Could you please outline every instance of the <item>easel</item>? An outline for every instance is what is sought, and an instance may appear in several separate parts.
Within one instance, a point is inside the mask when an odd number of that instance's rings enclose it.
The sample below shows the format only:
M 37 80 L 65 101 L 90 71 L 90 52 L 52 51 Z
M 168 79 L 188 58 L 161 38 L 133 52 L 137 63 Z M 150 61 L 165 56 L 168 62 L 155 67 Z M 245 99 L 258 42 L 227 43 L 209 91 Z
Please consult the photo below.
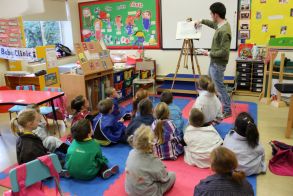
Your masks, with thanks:
M 187 68 L 188 70 L 188 65 L 187 63 L 188 59 L 188 55 L 190 56 L 192 68 L 194 78 L 195 86 L 195 91 L 196 89 L 196 79 L 195 75 L 194 60 L 194 58 L 197 66 L 197 70 L 200 76 L 201 74 L 201 72 L 197 57 L 197 55 L 194 51 L 194 48 L 193 39 L 184 39 L 177 65 L 177 67 L 174 75 L 172 84 L 171 89 L 172 90 L 174 85 L 177 74 L 180 67 L 181 61 L 182 56 L 184 55 L 184 68 Z

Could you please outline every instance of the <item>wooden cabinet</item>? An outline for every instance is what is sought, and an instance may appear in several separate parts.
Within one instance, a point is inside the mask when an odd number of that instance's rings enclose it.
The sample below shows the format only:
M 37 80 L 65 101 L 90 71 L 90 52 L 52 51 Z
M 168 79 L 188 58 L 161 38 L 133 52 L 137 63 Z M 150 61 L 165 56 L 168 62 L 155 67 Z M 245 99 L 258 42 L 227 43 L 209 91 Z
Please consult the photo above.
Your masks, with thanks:
M 71 100 L 73 100 L 76 96 L 81 95 L 82 95 L 88 99 L 90 106 L 91 110 L 95 112 L 96 110 L 97 112 L 97 107 L 98 103 L 100 100 L 105 98 L 105 89 L 108 87 L 113 86 L 113 73 L 114 73 L 113 69 L 109 69 L 104 71 L 91 74 L 83 75 L 68 73 L 60 74 L 61 87 L 67 97 L 67 108 L 69 112 L 70 110 L 70 106 Z

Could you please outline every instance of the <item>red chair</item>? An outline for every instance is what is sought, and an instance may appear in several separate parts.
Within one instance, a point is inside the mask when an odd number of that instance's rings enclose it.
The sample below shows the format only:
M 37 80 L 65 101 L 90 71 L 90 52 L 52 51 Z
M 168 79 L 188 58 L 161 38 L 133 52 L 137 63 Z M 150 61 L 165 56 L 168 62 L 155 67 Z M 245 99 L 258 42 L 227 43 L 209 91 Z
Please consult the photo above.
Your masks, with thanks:
M 4 105 L 2 106 L 1 104 L 0 109 L 0 113 L 8 113 L 8 110 L 15 105 Z M 0 91 L 3 90 L 11 90 L 9 87 L 5 86 L 0 86 Z

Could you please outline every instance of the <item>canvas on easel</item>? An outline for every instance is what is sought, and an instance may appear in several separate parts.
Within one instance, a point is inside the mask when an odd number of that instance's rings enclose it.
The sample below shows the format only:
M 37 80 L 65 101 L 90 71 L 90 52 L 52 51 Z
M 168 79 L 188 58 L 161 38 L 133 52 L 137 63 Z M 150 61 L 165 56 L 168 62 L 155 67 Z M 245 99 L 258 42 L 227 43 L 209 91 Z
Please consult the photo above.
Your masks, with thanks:
M 196 86 L 196 80 L 195 75 L 194 60 L 195 60 L 197 67 L 198 74 L 201 75 L 201 72 L 197 57 L 197 55 L 194 49 L 194 45 L 193 41 L 194 39 L 199 40 L 201 36 L 201 28 L 195 28 L 191 18 L 188 18 L 186 22 L 178 22 L 177 24 L 176 39 L 184 39 L 183 43 L 178 61 L 171 88 L 171 90 L 173 89 L 177 74 L 180 67 L 182 56 L 184 56 L 184 63 L 183 67 L 188 69 L 188 57 L 189 55 L 191 61 L 193 74 L 195 83 L 195 88 Z

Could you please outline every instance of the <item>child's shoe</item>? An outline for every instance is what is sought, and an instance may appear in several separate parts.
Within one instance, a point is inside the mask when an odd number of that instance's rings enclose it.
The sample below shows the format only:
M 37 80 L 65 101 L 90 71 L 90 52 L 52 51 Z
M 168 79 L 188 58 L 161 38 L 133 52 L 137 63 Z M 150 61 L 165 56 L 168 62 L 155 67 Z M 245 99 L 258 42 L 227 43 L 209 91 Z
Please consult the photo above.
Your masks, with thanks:
M 113 175 L 118 173 L 119 171 L 119 166 L 118 165 L 114 165 L 114 166 L 110 168 L 110 170 L 112 174 Z
M 106 170 L 105 170 L 102 175 L 103 180 L 104 179 L 107 179 L 111 177 L 113 175 L 111 171 L 111 168 L 110 168 Z
M 63 168 L 59 174 L 60 177 L 66 178 L 70 178 L 70 174 L 69 174 L 68 170 L 65 170 Z

